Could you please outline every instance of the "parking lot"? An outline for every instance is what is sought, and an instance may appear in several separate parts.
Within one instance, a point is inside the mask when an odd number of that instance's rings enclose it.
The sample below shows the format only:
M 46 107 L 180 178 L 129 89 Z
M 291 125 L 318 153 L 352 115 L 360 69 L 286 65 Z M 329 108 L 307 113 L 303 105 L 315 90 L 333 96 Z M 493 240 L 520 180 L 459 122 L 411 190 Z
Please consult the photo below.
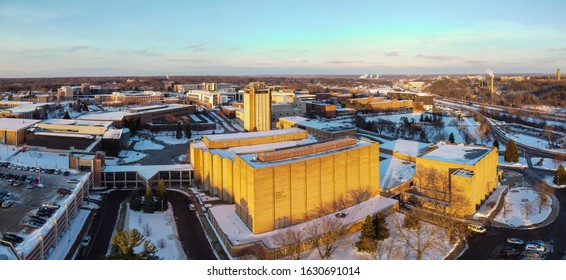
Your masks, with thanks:
M 2 203 L 9 199 L 14 203 L 6 208 L 0 206 L 0 233 L 4 234 L 5 232 L 17 233 L 29 233 L 34 229 L 24 225 L 31 215 L 35 214 L 42 204 L 57 204 L 76 187 L 79 179 L 85 175 L 74 171 L 68 172 L 68 176 L 63 175 L 65 170 L 61 170 L 60 175 L 55 175 L 55 169 L 51 175 L 49 169 L 44 169 L 44 173 L 26 170 L 20 164 L 21 169 L 8 167 L 4 164 L 0 163 L 0 194 Z M 67 189 L 67 194 L 60 194 L 65 192 L 61 189 Z M 22 175 L 25 175 L 26 180 L 21 180 Z M 12 179 L 17 176 L 18 179 Z
M 508 241 L 495 247 L 492 253 L 492 259 L 515 260 L 537 260 L 546 259 L 547 255 L 553 251 L 554 241 L 532 240 L 525 240 L 517 239 L 510 241 L 508 237 Z

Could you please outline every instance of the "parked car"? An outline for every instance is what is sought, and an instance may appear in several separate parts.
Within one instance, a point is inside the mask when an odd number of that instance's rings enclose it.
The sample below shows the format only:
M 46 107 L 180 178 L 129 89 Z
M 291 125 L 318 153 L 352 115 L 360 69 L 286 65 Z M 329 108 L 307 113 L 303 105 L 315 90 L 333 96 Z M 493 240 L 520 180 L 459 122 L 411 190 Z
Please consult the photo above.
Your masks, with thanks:
M 528 258 L 537 258 L 537 259 L 542 257 L 542 253 L 538 251 L 528 250 L 527 250 L 523 252 L 523 255 Z
M 189 210 L 191 211 L 195 211 L 196 209 L 194 205 L 194 203 L 193 205 L 192 203 L 188 205 Z
M 53 174 L 56 175 L 57 175 L 61 174 L 61 170 L 57 169 L 56 169 Z
M 13 203 L 13 201 L 11 200 L 4 200 L 6 201 L 2 202 L 1 206 L 3 207 L 1 208 L 9 208 Z
M 524 241 L 518 238 L 507 238 L 507 242 L 508 244 L 517 245 L 523 245 L 524 243 Z
M 15 234 L 9 233 L 4 233 L 2 236 L 3 239 L 7 241 L 9 241 L 13 243 L 19 243 L 23 242 L 24 239 L 21 237 Z
M 88 236 L 85 236 L 81 242 L 81 246 L 85 247 L 89 246 L 91 240 L 91 236 L 90 235 L 86 235 Z
M 514 248 L 510 247 L 506 247 L 502 249 L 501 250 L 499 253 L 501 256 L 510 257 L 515 257 L 519 255 L 519 251 Z
M 35 220 L 43 224 L 46 223 L 47 220 L 36 215 L 30 215 L 30 219 Z
M 533 240 L 531 241 L 530 241 L 526 244 L 535 244 L 540 246 L 544 246 L 546 245 L 544 241 L 540 240 Z
M 63 174 L 63 176 L 69 176 L 70 174 L 70 172 L 68 171 L 64 171 Z
M 58 188 L 57 191 L 58 194 L 64 195 L 68 195 L 72 193 L 73 192 L 69 190 L 64 188 Z
M 468 227 L 468 229 L 477 233 L 484 234 L 486 233 L 486 228 L 480 225 L 473 224 L 469 224 Z
M 44 208 L 53 209 L 54 212 L 55 210 L 60 208 L 60 205 L 52 203 L 48 203 L 46 204 L 41 204 L 41 207 Z
M 28 221 L 24 222 L 24 225 L 35 228 L 41 228 L 42 226 L 41 224 L 31 221 Z
M 76 179 L 71 179 L 66 181 L 68 182 L 66 183 L 77 183 L 80 181 Z
M 535 251 L 544 252 L 546 248 L 544 247 L 546 246 L 542 246 L 537 244 L 528 244 L 525 246 L 525 250 L 531 250 Z

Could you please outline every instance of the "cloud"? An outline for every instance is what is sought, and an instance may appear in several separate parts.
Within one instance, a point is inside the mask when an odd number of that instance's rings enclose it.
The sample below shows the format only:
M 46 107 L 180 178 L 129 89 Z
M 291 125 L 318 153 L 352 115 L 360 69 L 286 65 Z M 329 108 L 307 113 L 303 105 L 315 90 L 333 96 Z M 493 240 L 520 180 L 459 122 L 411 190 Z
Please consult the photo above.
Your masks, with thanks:
M 302 60 L 294 60 L 286 61 L 286 63 L 305 63 L 309 61 L 308 59 L 304 59 Z
M 147 56 L 160 56 L 161 54 L 156 52 L 145 50 L 116 50 L 111 52 L 113 53 L 111 54 L 122 55 L 128 55 Z
M 364 61 L 358 60 L 333 60 L 331 61 L 326 61 L 323 63 L 332 64 L 347 64 L 360 63 L 364 63 Z
M 195 45 L 191 45 L 183 47 L 182 50 L 189 50 L 193 52 L 200 52 L 206 50 L 206 49 L 203 44 L 193 44 Z
M 552 52 L 566 52 L 566 48 L 547 48 L 549 49 L 545 49 Z
M 400 51 L 388 51 L 383 53 L 385 54 L 383 55 L 390 57 L 395 57 L 400 55 Z
M 178 59 L 171 59 L 168 61 L 175 62 L 184 62 L 201 63 L 207 63 L 212 62 L 211 60 L 203 59 L 184 59 L 180 58 Z
M 73 52 L 80 51 L 84 50 L 89 49 L 89 46 L 85 45 L 74 45 L 64 48 L 65 53 L 66 52 Z
M 414 57 L 434 60 L 440 61 L 444 61 L 455 60 L 461 59 L 460 58 L 456 56 L 446 55 L 439 55 L 423 54 L 419 54 Z
M 308 52 L 311 50 L 307 49 L 275 49 L 272 51 L 279 53 L 303 53 Z

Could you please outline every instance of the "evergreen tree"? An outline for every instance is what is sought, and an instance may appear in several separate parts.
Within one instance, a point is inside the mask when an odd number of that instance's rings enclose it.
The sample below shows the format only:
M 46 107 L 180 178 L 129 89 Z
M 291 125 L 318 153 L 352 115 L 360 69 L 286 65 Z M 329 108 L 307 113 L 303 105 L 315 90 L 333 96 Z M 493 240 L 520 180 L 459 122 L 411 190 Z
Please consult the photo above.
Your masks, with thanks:
M 518 162 L 519 158 L 518 150 L 515 142 L 516 141 L 510 140 L 507 145 L 507 147 L 504 154 L 504 160 L 507 162 Z
M 376 233 L 375 239 L 378 241 L 381 241 L 386 239 L 389 238 L 390 234 L 387 224 L 387 222 L 383 213 L 378 213 L 378 214 L 374 216 L 373 220 Z
M 448 142 L 449 141 L 450 143 L 454 143 L 455 142 L 455 138 L 453 133 L 451 132 L 449 136 Z
M 182 127 L 180 122 L 178 122 L 176 128 L 176 138 L 178 139 L 182 138 Z
M 426 135 L 427 134 L 423 131 L 425 130 L 421 130 L 420 133 L 420 141 L 424 142 L 428 142 Z
M 420 123 L 424 122 L 425 118 L 424 120 L 424 113 L 420 115 L 419 122 L 422 122 Z
M 68 111 L 65 111 L 65 113 L 63 119 L 71 119 L 70 115 L 69 115 Z
M 493 146 L 497 148 L 499 151 L 499 143 L 497 139 L 495 139 L 493 143 Z
M 151 213 L 155 212 L 155 203 L 151 188 L 149 185 L 146 188 L 146 193 L 144 198 L 143 207 L 143 212 L 146 213 Z
M 118 250 L 118 252 L 107 258 L 109 259 L 118 260 L 157 260 L 160 258 L 156 256 L 157 250 L 156 246 L 149 240 L 145 240 L 147 239 L 136 229 L 131 230 L 120 231 L 116 232 L 112 238 L 112 243 Z M 143 246 L 143 250 L 137 253 L 136 252 L 136 248 L 141 245 Z M 139 251 L 139 247 L 137 250 Z
M 377 242 L 387 239 L 390 235 L 386 220 L 384 215 L 380 213 L 372 217 L 373 216 L 368 215 L 362 224 L 362 227 L 360 236 L 360 240 L 355 244 L 358 250 L 367 252 L 375 250 Z
M 142 197 L 139 192 L 135 191 L 134 191 L 131 196 L 130 199 L 130 209 L 136 211 L 140 211 L 142 208 Z
M 566 170 L 562 164 L 557 168 L 557 169 L 554 176 L 553 182 L 558 185 L 566 185 Z
M 160 197 L 165 197 L 167 192 L 165 185 L 165 183 L 163 179 L 160 179 L 159 183 L 158 184 L 158 193 Z

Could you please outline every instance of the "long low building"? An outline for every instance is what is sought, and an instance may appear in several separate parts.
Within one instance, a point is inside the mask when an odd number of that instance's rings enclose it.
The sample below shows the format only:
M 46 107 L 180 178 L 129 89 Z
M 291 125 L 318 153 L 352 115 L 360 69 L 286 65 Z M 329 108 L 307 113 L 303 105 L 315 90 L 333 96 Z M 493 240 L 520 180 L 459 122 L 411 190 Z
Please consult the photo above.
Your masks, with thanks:
M 0 118 L 0 144 L 5 144 L 17 146 L 26 143 L 26 129 L 35 124 L 41 121 L 39 120 L 16 119 L 12 118 Z
M 366 199 L 379 194 L 379 143 L 360 141 L 353 138 L 345 138 L 324 142 L 317 142 L 307 138 L 306 132 L 297 128 L 279 130 L 232 134 L 224 134 L 220 140 L 208 135 L 201 141 L 191 142 L 190 153 L 195 172 L 195 180 L 207 191 L 219 196 L 225 201 L 236 204 L 236 213 L 254 234 L 265 232 L 299 223 L 320 215 L 320 211 L 338 211 L 347 206 L 336 202 L 347 200 L 355 193 L 365 193 Z

